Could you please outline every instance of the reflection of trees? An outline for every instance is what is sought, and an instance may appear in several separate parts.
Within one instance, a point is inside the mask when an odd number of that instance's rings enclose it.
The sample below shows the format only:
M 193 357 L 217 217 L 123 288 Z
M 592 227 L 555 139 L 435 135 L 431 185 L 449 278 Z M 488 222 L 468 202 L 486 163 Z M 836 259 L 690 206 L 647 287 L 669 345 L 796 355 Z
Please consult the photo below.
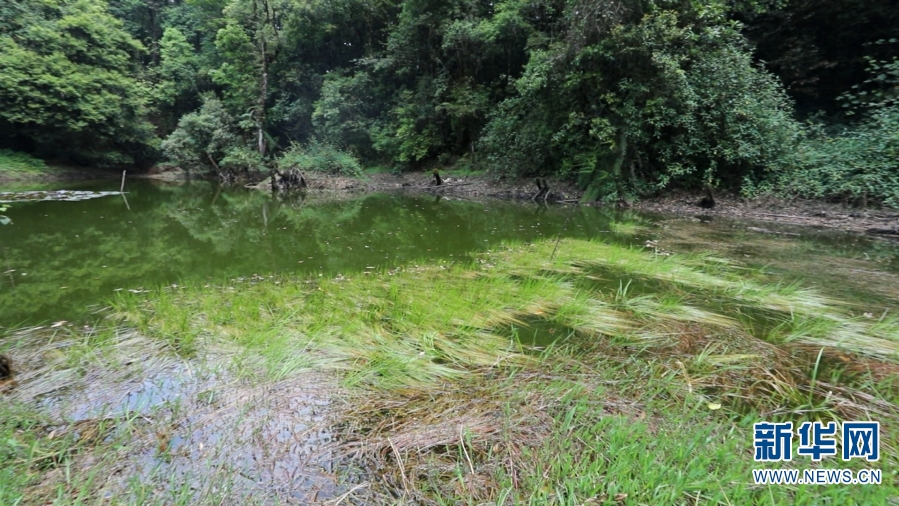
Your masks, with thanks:
M 16 270 L 16 287 L 0 278 L 0 325 L 12 325 L 26 320 L 77 319 L 87 314 L 87 305 L 100 303 L 118 288 L 127 289 L 190 281 L 304 270 L 348 273 L 366 268 L 425 258 L 457 259 L 508 239 L 532 240 L 553 236 L 565 226 L 565 235 L 595 235 L 606 229 L 607 218 L 592 208 L 550 208 L 539 213 L 532 204 L 436 200 L 431 196 L 369 195 L 341 201 L 292 195 L 274 197 L 266 192 L 238 190 L 218 191 L 203 181 L 180 186 L 160 186 L 134 182 L 129 189 L 130 213 L 119 199 L 99 199 L 75 203 L 63 202 L 24 204 L 16 210 L 16 225 L 3 228 L 0 243 L 12 268 Z

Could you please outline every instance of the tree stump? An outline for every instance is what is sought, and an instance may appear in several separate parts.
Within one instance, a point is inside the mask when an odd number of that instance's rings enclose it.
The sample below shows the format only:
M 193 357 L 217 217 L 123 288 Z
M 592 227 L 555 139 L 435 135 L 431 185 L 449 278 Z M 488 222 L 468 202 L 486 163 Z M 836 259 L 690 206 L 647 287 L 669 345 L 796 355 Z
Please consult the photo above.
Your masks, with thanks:
M 4 355 L 0 355 L 0 381 L 11 379 L 13 376 L 12 365 L 11 361 L 8 357 Z
M 293 189 L 302 190 L 307 189 L 307 183 L 305 177 L 299 169 L 293 168 L 282 172 L 276 169 L 274 171 L 271 178 L 272 190 L 273 192 L 280 191 L 289 191 Z

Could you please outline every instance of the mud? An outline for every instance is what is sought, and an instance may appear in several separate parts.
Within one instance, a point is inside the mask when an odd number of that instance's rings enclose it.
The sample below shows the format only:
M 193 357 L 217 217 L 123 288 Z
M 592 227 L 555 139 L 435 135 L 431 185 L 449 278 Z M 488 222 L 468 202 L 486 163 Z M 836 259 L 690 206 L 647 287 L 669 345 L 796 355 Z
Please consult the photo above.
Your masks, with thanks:
M 433 174 L 429 172 L 413 172 L 400 174 L 384 173 L 367 174 L 360 178 L 324 175 L 313 173 L 306 174 L 308 183 L 308 190 L 312 192 L 349 192 L 353 193 L 396 192 L 425 193 L 463 198 L 487 197 L 513 199 L 530 199 L 539 191 L 533 179 L 498 178 L 487 175 L 455 175 L 451 172 L 441 172 L 443 184 L 439 186 L 434 185 Z M 583 194 L 572 183 L 554 179 L 547 179 L 555 200 L 564 200 L 574 204 Z M 270 182 L 266 180 L 250 186 L 261 190 L 270 190 Z
M 52 422 L 42 429 L 52 437 L 72 436 L 98 445 L 94 451 L 79 451 L 71 469 L 56 468 L 47 472 L 32 492 L 36 497 L 51 496 L 66 472 L 88 473 L 99 469 L 96 494 L 109 499 L 174 502 L 180 497 L 192 502 L 209 502 L 214 498 L 222 504 L 319 504 L 343 495 L 362 482 L 364 476 L 337 453 L 337 442 L 330 428 L 337 419 L 333 404 L 340 391 L 333 377 L 312 371 L 277 382 L 262 382 L 234 373 L 234 359 L 252 367 L 253 360 L 220 350 L 190 361 L 173 356 L 161 344 L 131 333 L 117 336 L 108 351 L 80 361 L 72 357 L 85 351 L 79 343 L 90 329 L 26 329 L 8 337 L 18 341 L 13 358 L 19 366 L 18 385 L 5 394 L 6 399 L 34 406 Z
M 702 195 L 698 192 L 675 191 L 660 197 L 645 198 L 632 204 L 634 210 L 676 217 L 687 217 L 709 222 L 716 217 L 742 219 L 782 225 L 792 225 L 866 233 L 882 237 L 899 239 L 899 212 L 888 209 L 863 209 L 846 207 L 838 203 L 768 197 L 751 200 L 728 194 L 716 195 L 714 209 L 704 209 L 698 205 Z M 380 173 L 358 178 L 309 174 L 309 187 L 311 192 L 339 193 L 343 192 L 356 193 L 397 191 L 429 193 L 464 198 L 489 197 L 511 199 L 530 199 L 539 191 L 533 180 L 528 178 L 499 178 L 486 175 L 455 175 L 451 172 L 441 172 L 445 185 L 434 186 L 432 173 L 418 172 L 400 174 Z M 602 202 L 579 202 L 583 194 L 572 182 L 549 178 L 548 182 L 554 193 L 566 204 L 594 205 L 601 206 Z M 752 231 L 764 234 L 782 233 L 763 226 L 755 226 Z M 271 188 L 266 180 L 254 187 L 265 190 Z
M 750 200 L 731 195 L 715 196 L 716 206 L 711 209 L 702 209 L 698 204 L 701 197 L 700 193 L 675 192 L 662 197 L 649 199 L 638 202 L 633 206 L 636 210 L 708 221 L 716 217 L 744 219 L 783 225 L 797 225 L 822 229 L 832 229 L 866 233 L 886 237 L 899 237 L 883 231 L 895 230 L 899 235 L 899 212 L 887 209 L 866 209 L 846 207 L 836 203 L 795 199 L 765 198 Z M 761 225 L 755 227 L 750 231 L 766 234 L 778 234 L 783 232 Z

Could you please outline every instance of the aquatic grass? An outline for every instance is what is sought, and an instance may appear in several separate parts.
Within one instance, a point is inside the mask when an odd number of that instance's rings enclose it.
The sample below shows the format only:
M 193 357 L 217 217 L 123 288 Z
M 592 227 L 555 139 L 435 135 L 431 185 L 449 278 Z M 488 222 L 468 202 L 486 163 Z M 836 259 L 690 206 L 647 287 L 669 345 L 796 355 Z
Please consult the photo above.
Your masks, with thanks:
M 764 286 L 730 271 L 721 259 L 677 255 L 658 257 L 636 249 L 590 241 L 565 240 L 556 259 L 550 262 L 551 242 L 506 247 L 485 254 L 470 265 L 428 265 L 381 271 L 353 277 L 266 280 L 250 285 L 174 290 L 153 298 L 137 319 L 161 334 L 165 340 L 184 339 L 191 343 L 199 335 L 234 341 L 241 345 L 266 349 L 267 370 L 282 372 L 317 366 L 349 371 L 352 385 L 381 383 L 395 387 L 407 382 L 421 386 L 465 374 L 466 369 L 527 360 L 503 329 L 511 325 L 522 327 L 535 316 L 562 325 L 583 336 L 599 339 L 621 334 L 639 335 L 645 344 L 670 342 L 669 336 L 699 335 L 698 340 L 719 339 L 724 334 L 728 343 L 750 330 L 753 310 L 784 318 L 762 337 L 773 343 L 813 342 L 888 358 L 893 351 L 871 332 L 891 332 L 890 326 L 851 319 L 837 304 L 795 284 Z M 578 278 L 590 272 L 584 267 L 610 264 L 624 272 L 664 282 L 659 289 L 687 284 L 695 289 L 691 292 L 675 289 L 654 294 L 631 294 L 632 279 L 622 278 L 615 292 L 579 289 Z M 117 311 L 126 318 L 133 318 L 134 302 L 127 302 Z M 749 350 L 721 352 L 733 356 L 766 356 Z M 705 326 L 705 330 L 687 331 L 678 323 Z M 703 272 L 700 266 L 713 264 L 714 277 Z M 301 349 L 310 359 L 287 358 Z
M 238 356 L 264 379 L 286 381 L 308 369 L 336 371 L 350 394 L 343 431 L 349 454 L 378 462 L 390 486 L 414 502 L 489 502 L 501 497 L 522 502 L 580 504 L 590 498 L 626 495 L 637 502 L 758 501 L 767 493 L 780 502 L 810 503 L 822 493 L 803 489 L 761 490 L 747 485 L 753 463 L 745 454 L 750 426 L 734 426 L 733 419 L 817 420 L 880 419 L 886 428 L 898 420 L 887 366 L 895 356 L 878 342 L 894 330 L 874 318 L 858 318 L 839 303 L 796 284 L 766 283 L 713 257 L 682 255 L 659 256 L 634 248 L 565 239 L 552 258 L 553 242 L 508 246 L 480 255 L 468 265 L 421 264 L 327 278 L 282 277 L 241 284 L 226 283 L 172 290 L 160 304 L 155 294 L 114 305 L 117 316 L 147 327 L 202 336 L 201 342 L 230 342 L 247 350 Z M 537 353 L 514 338 L 514 333 L 539 321 L 565 329 L 572 339 Z M 860 369 L 843 374 L 826 362 L 842 356 L 884 372 L 880 377 Z M 896 448 L 895 429 L 883 429 L 884 448 Z M 697 435 L 696 444 L 679 447 L 678 433 Z M 845 498 L 844 492 L 826 491 L 822 497 Z M 877 500 L 881 489 L 862 491 Z M 604 279 L 599 287 L 587 275 Z M 626 440 L 627 428 L 639 437 Z
M 751 460 L 751 420 L 735 423 L 718 411 L 710 410 L 703 398 L 685 391 L 679 379 L 667 374 L 658 375 L 656 362 L 583 353 L 585 349 L 562 346 L 545 355 L 541 374 L 531 376 L 517 372 L 508 376 L 518 388 L 509 391 L 504 375 L 490 383 L 466 387 L 473 393 L 464 404 L 450 396 L 445 403 L 472 406 L 471 398 L 491 398 L 491 390 L 508 396 L 501 420 L 509 422 L 499 434 L 463 443 L 458 430 L 443 428 L 441 444 L 409 446 L 405 435 L 400 459 L 392 458 L 389 449 L 383 462 L 389 481 L 401 489 L 398 465 L 406 476 L 422 476 L 408 495 L 417 501 L 440 504 L 473 503 L 589 504 L 591 500 L 656 504 L 692 503 L 698 500 L 718 504 L 735 503 L 816 504 L 820 500 L 846 501 L 850 497 L 870 504 L 885 500 L 896 491 L 887 483 L 883 487 L 823 488 L 758 487 L 751 484 L 750 469 L 762 466 Z M 397 424 L 417 422 L 416 430 L 436 430 L 443 420 L 459 421 L 460 413 L 443 411 L 445 395 L 415 399 L 406 395 L 402 410 L 393 410 L 399 401 L 389 394 L 392 403 L 364 403 L 369 414 L 380 406 L 391 405 L 391 417 L 383 419 L 386 425 L 374 425 L 375 440 L 389 436 Z M 551 419 L 549 430 L 537 434 L 539 440 L 518 444 L 519 418 L 535 407 Z M 421 417 L 434 403 L 438 415 Z M 477 409 L 493 410 L 488 404 L 478 402 Z M 846 465 L 857 469 L 864 466 L 855 461 Z M 710 358 L 717 350 L 709 349 L 705 354 Z M 467 455 L 460 450 L 467 444 Z M 366 431 L 374 427 L 363 423 Z

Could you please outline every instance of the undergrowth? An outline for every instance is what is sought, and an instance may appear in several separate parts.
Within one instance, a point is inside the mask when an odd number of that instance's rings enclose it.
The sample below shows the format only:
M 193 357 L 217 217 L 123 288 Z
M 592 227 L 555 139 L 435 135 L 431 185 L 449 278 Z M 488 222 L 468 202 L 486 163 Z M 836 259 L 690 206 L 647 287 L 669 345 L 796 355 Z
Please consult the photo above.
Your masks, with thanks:
M 319 172 L 335 175 L 358 177 L 362 176 L 362 167 L 359 161 L 353 154 L 339 149 L 327 143 L 312 141 L 305 145 L 294 143 L 282 154 L 277 163 L 280 169 L 298 169 L 302 171 Z
M 0 152 L 0 178 L 9 179 L 16 179 L 44 175 L 51 171 L 42 160 L 34 158 L 25 153 L 2 149 Z

